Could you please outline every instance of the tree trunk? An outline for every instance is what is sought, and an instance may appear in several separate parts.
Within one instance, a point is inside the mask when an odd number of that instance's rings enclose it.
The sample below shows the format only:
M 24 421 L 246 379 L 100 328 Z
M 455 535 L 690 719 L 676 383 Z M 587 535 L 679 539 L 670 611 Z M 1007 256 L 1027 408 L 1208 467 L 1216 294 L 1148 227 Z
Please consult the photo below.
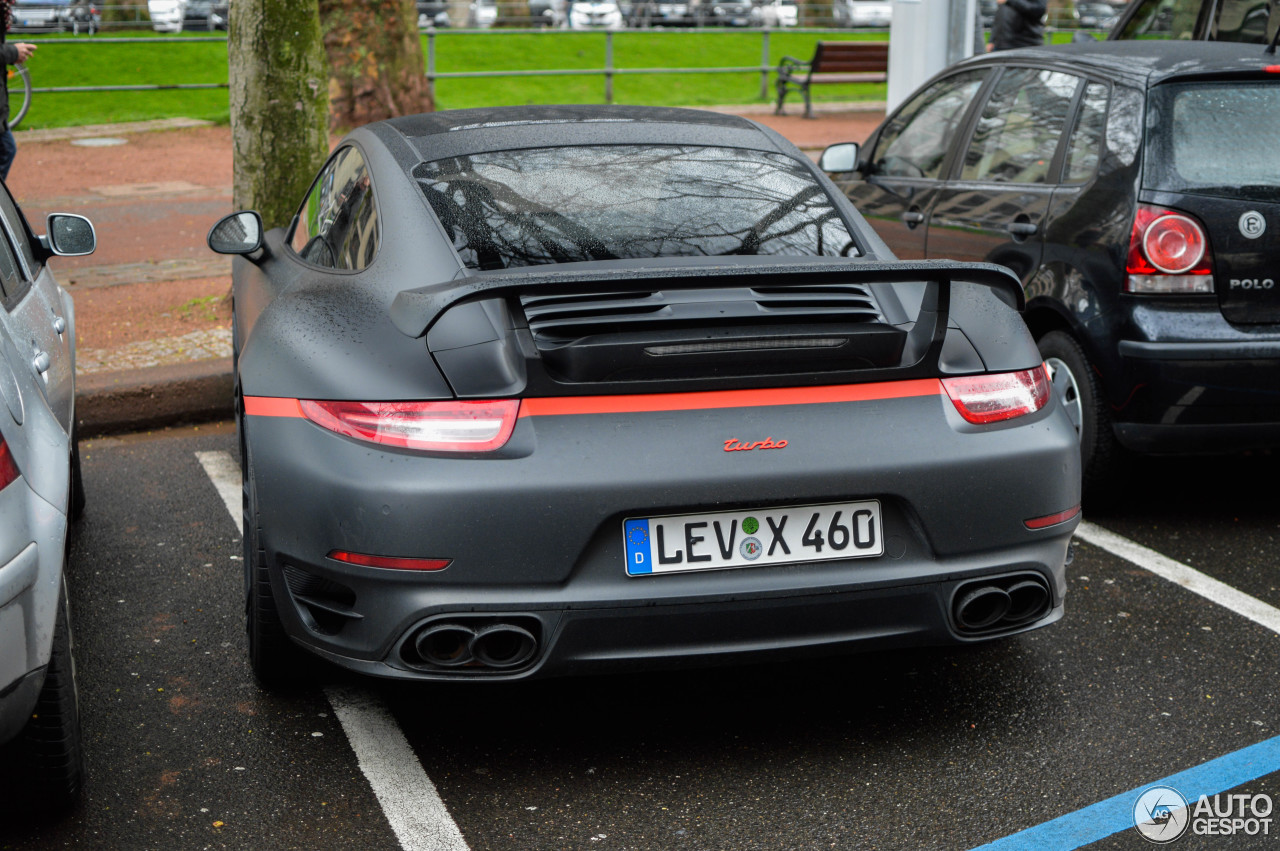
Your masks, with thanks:
M 317 0 L 237 0 L 231 3 L 228 44 L 230 72 L 229 91 L 234 157 L 233 202 L 236 209 L 258 209 L 268 229 L 288 224 L 330 149 L 327 132 L 328 73 L 322 45 Z
M 374 121 L 433 110 L 433 104 L 426 83 L 425 68 L 417 23 L 416 0 L 319 0 L 324 32 L 324 44 L 330 64 L 329 93 L 332 130 L 341 131 Z

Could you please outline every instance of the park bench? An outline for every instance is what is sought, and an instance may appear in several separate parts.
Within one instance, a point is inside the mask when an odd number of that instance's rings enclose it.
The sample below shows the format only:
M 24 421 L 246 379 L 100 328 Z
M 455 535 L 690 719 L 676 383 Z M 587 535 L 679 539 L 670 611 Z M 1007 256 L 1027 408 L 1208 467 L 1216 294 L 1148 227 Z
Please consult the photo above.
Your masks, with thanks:
M 813 58 L 807 62 L 790 56 L 784 56 L 778 67 L 776 80 L 777 98 L 775 114 L 782 114 L 785 97 L 791 90 L 803 93 L 806 118 L 813 118 L 810 89 L 813 84 L 834 83 L 882 82 L 887 80 L 889 42 L 819 41 L 816 46 Z

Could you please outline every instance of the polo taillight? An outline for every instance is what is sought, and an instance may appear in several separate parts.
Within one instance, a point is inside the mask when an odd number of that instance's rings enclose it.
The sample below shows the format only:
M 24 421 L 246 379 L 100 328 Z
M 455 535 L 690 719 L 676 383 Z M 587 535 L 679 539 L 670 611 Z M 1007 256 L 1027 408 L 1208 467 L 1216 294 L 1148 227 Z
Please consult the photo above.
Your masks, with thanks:
M 1153 205 L 1139 204 L 1132 228 L 1126 267 L 1126 291 L 1139 294 L 1206 294 L 1214 292 L 1211 254 L 1205 228 L 1195 217 L 1185 213 Z
M 519 400 L 412 402 L 361 402 L 300 400 L 299 405 L 304 416 L 318 425 L 349 437 L 387 446 L 429 451 L 458 452 L 487 452 L 502 448 L 513 432 L 519 409 Z
M 21 474 L 8 444 L 4 439 L 0 437 L 0 490 L 6 487 L 17 479 Z
M 1003 421 L 1033 413 L 1043 408 L 1050 398 L 1050 381 L 1044 365 L 1032 369 L 1016 372 L 974 376 L 961 376 L 942 379 L 943 387 L 956 409 L 966 421 L 976 424 L 985 424 Z

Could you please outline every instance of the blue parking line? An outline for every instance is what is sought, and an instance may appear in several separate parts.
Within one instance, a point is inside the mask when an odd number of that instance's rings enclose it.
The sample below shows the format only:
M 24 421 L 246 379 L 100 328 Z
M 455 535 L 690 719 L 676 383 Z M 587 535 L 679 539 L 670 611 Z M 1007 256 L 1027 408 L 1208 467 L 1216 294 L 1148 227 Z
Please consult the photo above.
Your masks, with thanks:
M 1070 851 L 1134 827 L 1133 810 L 1139 796 L 1152 786 L 1169 786 L 1180 792 L 1192 808 L 1201 795 L 1213 796 L 1263 776 L 1280 770 L 1280 735 L 1178 773 L 1140 786 L 1084 808 L 973 849 L 973 851 L 1007 851 L 1014 849 L 1034 848 L 1038 851 Z

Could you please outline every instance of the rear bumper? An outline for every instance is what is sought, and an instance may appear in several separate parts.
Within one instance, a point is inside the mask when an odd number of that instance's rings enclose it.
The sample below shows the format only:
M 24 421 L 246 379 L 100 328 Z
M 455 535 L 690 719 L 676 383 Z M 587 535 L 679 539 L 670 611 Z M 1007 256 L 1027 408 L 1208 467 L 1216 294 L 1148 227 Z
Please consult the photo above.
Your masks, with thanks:
M 483 596 L 453 606 L 433 607 L 398 636 L 390 655 L 374 660 L 341 655 L 325 645 L 307 641 L 303 644 L 339 666 L 370 675 L 400 679 L 433 680 L 476 678 L 507 680 L 770 661 L 896 648 L 971 643 L 1025 632 L 1055 623 L 1064 615 L 1065 570 L 1061 560 L 1055 564 L 1021 565 L 1017 575 L 1040 574 L 1053 590 L 1049 609 L 1033 622 L 976 636 L 965 636 L 956 629 L 951 614 L 956 590 L 966 579 L 1005 576 L 1007 564 L 997 573 L 963 573 L 953 578 L 921 584 L 746 599 L 702 599 L 637 606 L 557 607 L 528 606 L 518 592 L 507 596 L 506 605 L 478 602 Z M 469 621 L 515 623 L 528 629 L 538 641 L 533 662 L 510 672 L 465 668 L 449 671 L 422 670 L 412 643 L 421 630 L 439 624 Z M 1052 550 L 1055 560 L 1066 554 L 1064 541 Z
M 1131 315 L 1142 339 L 1122 339 L 1117 343 L 1122 375 L 1116 385 L 1123 397 L 1114 411 L 1117 438 L 1128 448 L 1143 452 L 1206 452 L 1280 446 L 1280 329 L 1275 326 L 1232 326 L 1225 321 L 1215 305 L 1197 309 L 1136 308 Z
M 633 666 L 690 664 L 870 647 L 971 641 L 951 624 L 952 595 L 965 579 L 1021 571 L 1037 574 L 1051 593 L 1047 613 L 1002 634 L 1049 623 L 1061 616 L 1064 564 L 1074 521 L 1032 531 L 1023 523 L 1079 504 L 1079 443 L 1058 405 L 1001 427 L 968 427 L 938 395 L 857 403 L 587 416 L 538 416 L 520 420 L 507 447 L 487 457 L 447 458 L 391 451 L 341 438 L 301 418 L 247 416 L 244 425 L 259 506 L 261 543 L 286 629 L 298 643 L 347 667 L 382 676 L 430 679 L 452 675 L 417 671 L 403 659 L 406 641 L 425 625 L 454 617 L 524 619 L 538 630 L 539 653 L 529 666 L 503 677 L 547 676 Z M 627 577 L 623 518 L 838 502 L 874 498 L 882 504 L 885 553 L 882 557 Z M 332 549 L 386 556 L 452 559 L 448 569 L 430 573 L 359 567 L 326 558 Z M 782 451 L 724 452 L 724 439 L 770 436 L 789 441 Z

